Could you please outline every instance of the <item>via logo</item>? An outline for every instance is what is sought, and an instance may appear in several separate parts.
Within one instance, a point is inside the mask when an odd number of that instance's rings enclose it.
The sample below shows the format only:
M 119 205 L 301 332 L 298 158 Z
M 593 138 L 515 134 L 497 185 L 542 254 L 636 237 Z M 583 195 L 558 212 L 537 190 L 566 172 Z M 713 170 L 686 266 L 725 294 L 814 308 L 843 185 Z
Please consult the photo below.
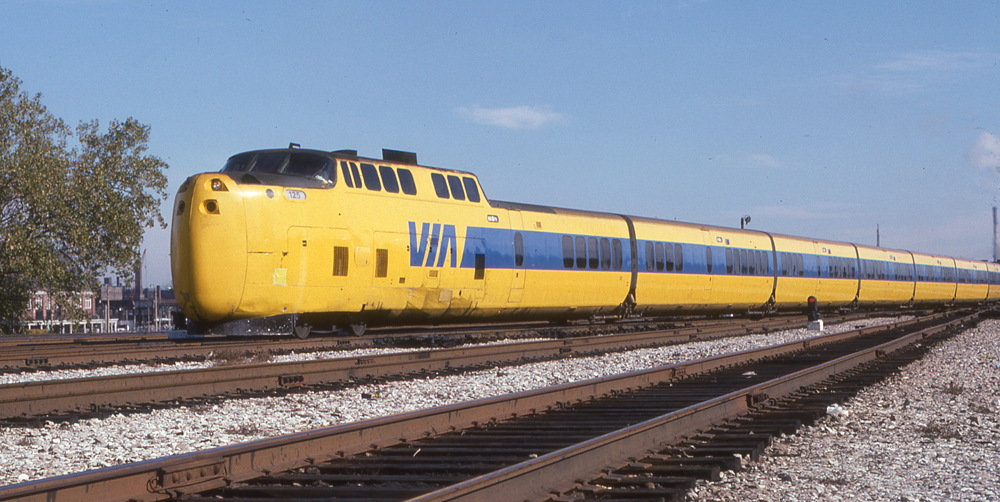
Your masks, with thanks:
M 450 255 L 450 267 L 457 267 L 457 237 L 455 225 L 421 223 L 421 229 L 418 235 L 415 222 L 410 221 L 409 225 L 410 250 L 411 266 L 418 267 L 444 267 L 446 258 Z

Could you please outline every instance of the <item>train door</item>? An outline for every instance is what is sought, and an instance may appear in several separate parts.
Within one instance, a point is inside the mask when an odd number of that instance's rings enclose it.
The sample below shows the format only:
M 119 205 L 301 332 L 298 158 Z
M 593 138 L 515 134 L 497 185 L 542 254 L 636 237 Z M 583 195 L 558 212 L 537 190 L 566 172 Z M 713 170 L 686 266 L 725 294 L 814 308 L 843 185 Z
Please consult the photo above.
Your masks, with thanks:
M 287 234 L 287 241 L 282 262 L 285 268 L 282 272 L 284 285 L 295 287 L 344 287 L 348 281 L 347 255 L 350 244 L 350 234 L 345 230 L 309 227 L 289 227 Z M 275 282 L 279 282 L 282 278 L 268 277 Z
M 509 297 L 509 302 L 520 302 L 522 298 L 526 276 L 524 249 L 523 223 L 521 211 L 509 211 L 512 239 L 512 251 L 514 255 L 514 266 L 512 270 L 511 287 Z
M 353 302 L 362 300 L 349 277 L 357 277 L 357 271 L 352 269 L 349 259 L 351 240 L 347 230 L 310 227 L 289 227 L 286 236 L 286 242 L 278 268 L 261 267 L 254 278 L 254 282 L 266 282 L 275 285 L 288 287 L 298 311 L 324 312 L 350 310 L 356 307 Z M 260 259 L 265 260 L 269 257 L 260 253 Z

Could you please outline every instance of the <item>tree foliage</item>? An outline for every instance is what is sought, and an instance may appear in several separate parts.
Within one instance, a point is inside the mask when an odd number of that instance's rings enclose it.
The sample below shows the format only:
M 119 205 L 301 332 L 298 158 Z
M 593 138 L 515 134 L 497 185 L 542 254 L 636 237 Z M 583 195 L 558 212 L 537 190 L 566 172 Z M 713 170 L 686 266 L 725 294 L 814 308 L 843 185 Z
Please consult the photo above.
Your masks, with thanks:
M 146 154 L 150 128 L 131 118 L 123 122 L 113 121 L 103 133 L 97 121 L 83 122 L 73 131 L 61 120 L 51 115 L 41 102 L 41 95 L 30 96 L 20 90 L 20 82 L 10 71 L 0 67 L 0 330 L 10 330 L 27 309 L 31 293 L 37 290 L 69 293 L 94 290 L 101 275 L 109 271 L 121 276 L 129 276 L 138 264 L 140 247 L 145 229 L 166 224 L 159 210 L 160 202 L 167 199 L 165 170 L 168 166 L 159 158 Z

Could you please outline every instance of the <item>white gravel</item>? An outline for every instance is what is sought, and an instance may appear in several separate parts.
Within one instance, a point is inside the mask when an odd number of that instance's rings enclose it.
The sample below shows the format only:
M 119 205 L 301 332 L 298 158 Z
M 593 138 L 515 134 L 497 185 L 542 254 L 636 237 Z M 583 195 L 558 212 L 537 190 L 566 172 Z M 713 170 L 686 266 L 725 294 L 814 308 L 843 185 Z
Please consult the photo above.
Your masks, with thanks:
M 358 349 L 296 353 L 268 356 L 261 360 L 253 359 L 253 355 L 244 357 L 242 361 L 232 361 L 224 349 L 221 354 L 210 353 L 204 362 L 178 362 L 167 364 L 149 364 L 145 363 L 112 365 L 90 369 L 71 369 L 18 373 L 0 374 L 0 385 L 29 382 L 72 379 L 170 371 L 200 369 L 222 364 L 233 364 L 255 362 L 279 363 L 319 359 L 351 358 L 426 350 L 422 348 L 360 348 Z M 486 342 L 479 345 L 495 345 L 537 341 L 542 339 L 518 339 Z
M 692 501 L 766 501 L 783 502 L 814 501 L 999 501 L 1000 496 L 1000 320 L 985 320 L 980 325 L 936 347 L 924 358 L 906 367 L 902 373 L 863 391 L 843 407 L 848 413 L 836 418 L 829 416 L 793 436 L 780 438 L 768 450 L 770 455 L 738 472 L 726 472 L 723 483 L 701 483 L 689 493 Z
M 280 397 L 229 400 L 220 404 L 155 411 L 150 413 L 85 420 L 72 424 L 47 423 L 43 428 L 7 427 L 0 429 L 0 485 L 4 485 L 226 445 L 420 409 L 593 378 L 810 337 L 816 334 L 805 329 L 765 334 L 581 358 L 554 361 L 481 371 L 463 375 L 375 385 L 365 385 L 334 392 L 307 392 Z M 827 332 L 845 331 L 861 325 L 883 324 L 897 319 L 877 319 L 827 327 Z M 371 394 L 372 399 L 361 399 L 362 394 Z M 316 354 L 298 356 L 311 360 Z
M 72 369 L 4 374 L 0 376 L 0 385 L 28 382 L 71 379 L 169 371 L 175 371 L 208 368 L 220 363 L 212 352 L 204 362 L 178 362 L 167 364 L 131 364 L 113 365 L 89 369 Z M 275 362 L 298 361 L 316 359 L 351 358 L 419 350 L 422 349 L 372 348 L 364 348 L 347 351 L 326 351 L 272 356 L 267 362 Z

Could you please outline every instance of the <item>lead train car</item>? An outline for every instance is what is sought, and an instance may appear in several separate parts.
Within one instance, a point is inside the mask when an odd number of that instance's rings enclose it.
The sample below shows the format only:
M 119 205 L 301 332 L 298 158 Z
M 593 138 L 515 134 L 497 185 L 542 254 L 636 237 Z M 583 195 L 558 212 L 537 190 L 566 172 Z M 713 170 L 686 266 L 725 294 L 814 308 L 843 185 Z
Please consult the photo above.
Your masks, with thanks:
M 291 148 L 254 151 L 231 156 L 221 172 L 193 175 L 181 185 L 174 205 L 171 244 L 172 278 L 179 306 L 197 331 L 237 320 L 274 317 L 295 319 L 300 337 L 311 328 L 351 327 L 358 333 L 367 324 L 387 325 L 514 319 L 566 320 L 607 316 L 765 312 L 803 309 L 811 295 L 825 308 L 976 303 L 1000 298 L 1000 268 L 992 264 L 828 241 L 636 217 L 488 200 L 473 173 L 419 166 L 413 153 L 383 150 L 383 160 L 358 157 L 355 151 L 326 152 Z

